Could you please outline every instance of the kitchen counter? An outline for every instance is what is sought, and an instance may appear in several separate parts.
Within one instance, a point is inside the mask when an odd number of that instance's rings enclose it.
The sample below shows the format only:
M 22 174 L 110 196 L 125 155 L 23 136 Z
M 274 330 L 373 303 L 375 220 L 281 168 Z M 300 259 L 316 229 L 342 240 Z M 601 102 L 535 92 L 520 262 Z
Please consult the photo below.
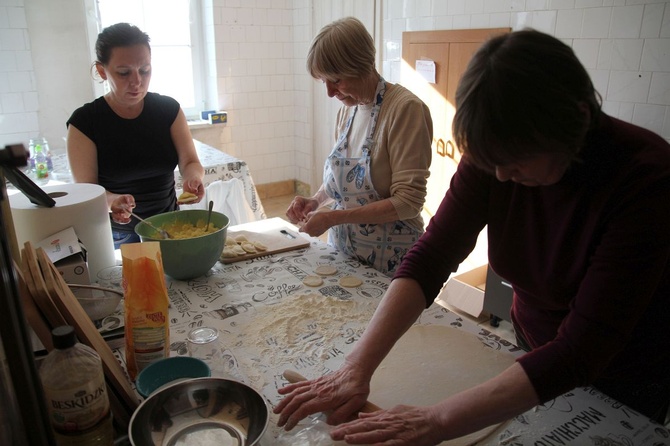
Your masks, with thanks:
M 220 331 L 226 358 L 224 372 L 215 371 L 214 375 L 231 375 L 260 391 L 272 406 L 281 400 L 276 390 L 286 384 L 281 372 L 287 369 L 295 370 L 310 379 L 337 369 L 361 334 L 378 303 L 390 283 L 390 279 L 329 247 L 319 239 L 305 236 L 310 243 L 309 248 L 227 264 L 216 263 L 208 276 L 188 281 L 167 280 L 170 303 L 171 356 L 188 355 L 185 338 L 191 328 L 210 325 Z M 605 444 L 608 440 L 623 444 L 648 445 L 667 444 L 670 440 L 670 431 L 588 386 L 577 389 L 520 415 L 478 445 L 520 445 Z M 457 328 L 477 337 L 479 341 L 492 348 L 516 356 L 524 354 L 519 348 L 483 327 L 479 326 L 435 303 L 421 315 L 416 324 L 439 324 Z M 272 228 L 296 229 L 278 217 L 229 228 L 229 231 L 244 230 L 255 232 Z M 335 275 L 323 276 L 324 284 L 314 287 L 303 285 L 303 279 L 321 265 L 335 266 Z M 276 426 L 277 417 L 273 415 L 262 444 L 271 446 L 281 431 Z M 344 276 L 355 276 L 363 283 L 355 288 L 341 286 L 340 279 Z M 344 305 L 355 305 L 355 315 L 340 313 L 338 308 Z M 125 360 L 120 348 L 116 353 L 120 362 Z M 300 302 L 308 304 L 298 308 Z

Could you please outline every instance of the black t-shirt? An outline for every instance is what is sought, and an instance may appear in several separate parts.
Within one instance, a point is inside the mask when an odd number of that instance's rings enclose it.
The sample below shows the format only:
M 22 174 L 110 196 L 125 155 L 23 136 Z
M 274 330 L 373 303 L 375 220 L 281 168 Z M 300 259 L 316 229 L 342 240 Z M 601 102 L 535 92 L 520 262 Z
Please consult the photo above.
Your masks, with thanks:
M 174 187 L 174 170 L 178 162 L 178 156 L 170 132 L 170 128 L 177 116 L 180 108 L 179 103 L 172 98 L 149 92 L 144 99 L 144 107 L 140 115 L 133 119 L 125 119 L 118 116 L 109 106 L 103 96 L 84 105 L 75 111 L 67 122 L 68 127 L 71 123 L 96 144 L 98 167 L 98 183 L 110 192 L 120 194 L 133 194 L 137 206 L 134 211 L 143 218 L 177 209 L 176 193 Z M 112 222 L 113 230 L 132 231 L 137 222 L 134 218 L 129 225 L 120 225 Z

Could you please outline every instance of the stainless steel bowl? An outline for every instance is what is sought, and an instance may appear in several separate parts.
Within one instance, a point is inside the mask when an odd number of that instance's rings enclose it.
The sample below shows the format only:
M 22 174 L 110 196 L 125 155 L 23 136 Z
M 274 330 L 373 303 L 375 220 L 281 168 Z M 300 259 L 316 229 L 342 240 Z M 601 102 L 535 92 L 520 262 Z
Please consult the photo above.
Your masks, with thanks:
M 236 381 L 222 378 L 194 378 L 165 387 L 155 392 L 139 406 L 131 418 L 129 429 L 129 437 L 132 445 L 138 446 L 209 445 L 252 446 L 258 444 L 269 423 L 269 411 L 267 403 L 258 392 L 244 384 Z

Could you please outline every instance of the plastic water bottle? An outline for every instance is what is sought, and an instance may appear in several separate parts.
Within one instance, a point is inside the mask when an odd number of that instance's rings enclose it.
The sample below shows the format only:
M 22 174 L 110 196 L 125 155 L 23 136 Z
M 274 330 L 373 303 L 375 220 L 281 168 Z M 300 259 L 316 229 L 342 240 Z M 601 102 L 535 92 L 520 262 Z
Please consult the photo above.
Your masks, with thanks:
M 51 172 L 54 169 L 51 161 L 51 157 L 47 141 L 44 138 L 30 139 L 30 151 L 32 155 L 31 165 L 34 165 L 34 172 L 38 181 L 48 181 Z
M 30 170 L 40 182 L 44 182 L 49 181 L 49 177 L 54 168 L 52 159 L 51 158 L 51 150 L 49 150 L 49 144 L 45 138 L 34 138 L 30 140 Z
M 113 445 L 114 435 L 110 406 L 101 359 L 95 350 L 77 341 L 73 326 L 61 326 L 51 330 L 54 348 L 46 357 L 40 367 L 40 376 L 43 386 L 52 425 L 58 446 L 84 446 Z

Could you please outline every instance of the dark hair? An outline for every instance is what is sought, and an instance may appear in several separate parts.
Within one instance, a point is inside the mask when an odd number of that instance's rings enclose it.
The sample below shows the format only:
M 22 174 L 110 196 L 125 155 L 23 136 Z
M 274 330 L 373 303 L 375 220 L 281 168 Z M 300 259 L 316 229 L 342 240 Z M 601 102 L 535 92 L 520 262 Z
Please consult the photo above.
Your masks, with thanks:
M 150 39 L 148 35 L 135 26 L 127 23 L 117 23 L 104 29 L 98 35 L 95 48 L 96 50 L 97 63 L 104 65 L 108 64 L 111 57 L 111 53 L 114 48 L 121 47 L 127 47 L 137 45 L 145 45 L 151 50 L 149 43 Z
M 353 17 L 345 17 L 324 26 L 313 40 L 308 51 L 306 66 L 312 77 L 316 79 L 341 77 L 356 78 L 365 76 L 375 70 L 375 48 L 373 40 L 369 33 L 361 21 Z
M 490 38 L 473 56 L 457 88 L 456 95 L 456 111 L 453 123 L 454 139 L 460 151 L 479 167 L 487 171 L 494 171 L 496 166 L 508 164 L 537 153 L 566 153 L 576 159 L 588 127 L 597 121 L 600 110 L 600 97 L 595 90 L 587 72 L 570 47 L 554 37 L 534 30 L 527 29 Z

